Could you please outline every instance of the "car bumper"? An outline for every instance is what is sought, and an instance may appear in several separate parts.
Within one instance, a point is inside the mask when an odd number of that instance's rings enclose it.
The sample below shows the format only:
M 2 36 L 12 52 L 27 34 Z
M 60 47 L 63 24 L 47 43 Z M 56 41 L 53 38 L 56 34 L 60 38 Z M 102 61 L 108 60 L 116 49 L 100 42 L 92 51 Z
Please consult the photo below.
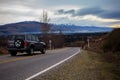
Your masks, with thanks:
M 20 52 L 27 51 L 29 49 L 27 48 L 8 48 L 8 51 L 16 51 Z

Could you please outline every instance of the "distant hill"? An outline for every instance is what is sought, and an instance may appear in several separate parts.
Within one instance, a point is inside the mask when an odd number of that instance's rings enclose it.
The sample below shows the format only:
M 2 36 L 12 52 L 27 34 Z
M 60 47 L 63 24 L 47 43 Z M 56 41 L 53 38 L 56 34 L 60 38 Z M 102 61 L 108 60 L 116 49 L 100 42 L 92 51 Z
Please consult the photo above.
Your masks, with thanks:
M 6 34 L 21 33 L 41 33 L 41 29 L 40 28 L 43 23 L 38 22 L 34 21 L 26 21 L 22 22 L 14 23 L 4 25 L 0 25 L 0 34 L 2 35 Z M 64 33 L 88 33 L 103 32 L 109 32 L 113 30 L 112 28 L 103 27 L 91 26 L 78 26 L 74 25 L 62 24 L 58 25 L 54 24 L 50 24 L 52 25 L 51 30 L 55 32 L 55 33 L 59 33 L 57 32 L 62 31 Z

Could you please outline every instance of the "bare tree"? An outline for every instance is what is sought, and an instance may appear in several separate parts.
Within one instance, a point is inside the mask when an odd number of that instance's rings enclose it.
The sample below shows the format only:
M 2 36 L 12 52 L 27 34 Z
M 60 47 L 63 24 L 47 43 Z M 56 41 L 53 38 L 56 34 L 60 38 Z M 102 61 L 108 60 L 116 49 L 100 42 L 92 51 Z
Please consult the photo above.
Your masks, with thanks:
M 41 20 L 42 23 L 48 23 L 50 21 L 50 17 L 49 19 L 47 11 L 43 10 L 43 12 Z
M 58 34 L 58 35 L 54 33 L 54 30 L 51 30 L 51 27 L 54 25 L 49 24 L 50 18 L 49 19 L 47 11 L 43 10 L 43 12 L 42 17 L 40 21 L 42 22 L 42 26 L 40 28 L 42 32 L 42 40 L 44 40 L 48 45 L 49 49 L 58 48 L 63 47 L 64 43 L 64 37 L 61 30 L 57 30 L 61 32 Z
M 50 17 L 49 19 L 47 11 L 43 10 L 43 12 L 41 20 L 40 20 L 42 23 L 41 29 L 42 33 L 48 33 L 50 31 L 51 27 L 50 23 L 49 25 Z
M 40 20 L 41 23 L 42 21 L 42 26 L 41 24 L 40 29 L 42 32 L 42 40 L 44 40 L 48 45 L 49 43 L 49 39 L 50 41 L 49 37 L 49 33 L 51 29 L 51 26 L 53 25 L 49 24 L 50 18 L 49 19 L 47 11 L 43 10 L 42 16 Z

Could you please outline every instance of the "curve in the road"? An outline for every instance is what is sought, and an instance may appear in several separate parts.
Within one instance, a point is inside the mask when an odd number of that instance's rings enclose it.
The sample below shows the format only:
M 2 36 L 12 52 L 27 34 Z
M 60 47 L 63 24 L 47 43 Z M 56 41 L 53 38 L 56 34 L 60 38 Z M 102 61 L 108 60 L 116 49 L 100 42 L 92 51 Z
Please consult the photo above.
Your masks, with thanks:
M 19 55 L 15 57 L 11 57 L 10 55 L 2 56 L 0 56 L 0 62 L 1 60 L 4 61 L 6 62 L 2 62 L 0 65 L 0 80 L 26 80 L 24 79 L 29 80 L 49 70 L 57 66 L 67 60 L 78 54 L 80 50 L 80 48 L 73 48 L 69 47 L 71 48 L 66 48 L 54 50 L 48 50 L 46 54 L 42 55 L 36 55 L 38 54 L 31 56 L 19 56 Z
M 76 55 L 81 51 L 79 49 L 79 51 L 65 59 L 60 61 L 60 62 L 57 63 L 45 69 L 44 70 L 37 73 L 31 76 L 24 80 L 30 80 L 38 76 L 39 75 L 40 75 L 53 68 L 61 64 L 71 58 Z

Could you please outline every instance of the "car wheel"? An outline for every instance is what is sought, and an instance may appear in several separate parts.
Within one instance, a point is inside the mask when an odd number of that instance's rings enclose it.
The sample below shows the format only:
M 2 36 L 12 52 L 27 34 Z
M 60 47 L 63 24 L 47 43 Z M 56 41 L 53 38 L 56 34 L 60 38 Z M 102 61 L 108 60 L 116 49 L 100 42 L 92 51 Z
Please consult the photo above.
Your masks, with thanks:
M 46 50 L 44 47 L 41 51 L 42 54 L 45 54 Z
M 28 52 L 28 54 L 34 54 L 34 49 L 32 48 L 30 48 Z
M 16 56 L 17 52 L 13 51 L 10 51 L 11 56 Z

